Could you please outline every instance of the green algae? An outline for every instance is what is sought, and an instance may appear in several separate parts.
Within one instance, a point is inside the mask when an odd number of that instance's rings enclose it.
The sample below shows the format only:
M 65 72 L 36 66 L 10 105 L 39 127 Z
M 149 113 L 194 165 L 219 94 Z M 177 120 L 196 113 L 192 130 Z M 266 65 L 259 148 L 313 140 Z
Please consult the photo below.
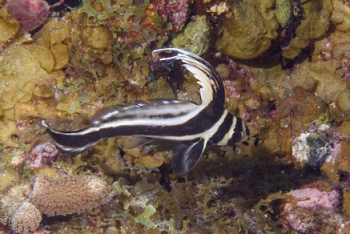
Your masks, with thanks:
M 206 16 L 204 15 L 202 16 L 197 16 L 195 20 L 187 25 L 183 32 L 178 34 L 172 41 L 173 46 L 178 48 L 182 48 L 195 54 L 199 55 L 203 54 L 208 50 L 209 46 L 209 40 L 210 30 L 209 26 L 206 21 Z
M 78 13 L 85 13 L 90 17 L 94 17 L 96 18 L 98 14 L 98 13 L 91 5 L 89 0 L 82 0 L 83 4 L 83 5 L 80 9 L 79 7 Z
M 135 218 L 134 219 L 135 221 L 144 225 L 148 228 L 154 228 L 158 226 L 152 221 L 151 222 L 150 216 L 152 216 L 155 212 L 156 214 L 156 210 L 152 205 L 148 205 L 144 210 L 142 214 L 141 214 Z
M 290 19 L 292 15 L 292 8 L 291 1 L 289 0 L 277 0 L 276 3 L 276 12 L 275 10 L 276 17 L 281 26 L 281 27 L 285 27 Z

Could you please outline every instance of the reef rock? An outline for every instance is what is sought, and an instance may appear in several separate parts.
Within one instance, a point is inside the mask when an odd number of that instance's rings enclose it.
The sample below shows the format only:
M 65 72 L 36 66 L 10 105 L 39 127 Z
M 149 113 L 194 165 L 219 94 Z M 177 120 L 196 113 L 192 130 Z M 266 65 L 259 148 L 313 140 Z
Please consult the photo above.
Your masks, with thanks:
M 275 1 L 269 0 L 260 0 L 258 1 L 251 0 L 242 2 L 235 1 L 232 7 L 232 11 L 227 14 L 219 33 L 219 37 L 216 43 L 216 49 L 235 58 L 242 59 L 252 59 L 257 57 L 270 48 L 271 44 L 271 41 L 277 37 L 277 33 L 276 31 L 279 27 L 279 23 L 276 17 L 273 9 L 275 6 Z

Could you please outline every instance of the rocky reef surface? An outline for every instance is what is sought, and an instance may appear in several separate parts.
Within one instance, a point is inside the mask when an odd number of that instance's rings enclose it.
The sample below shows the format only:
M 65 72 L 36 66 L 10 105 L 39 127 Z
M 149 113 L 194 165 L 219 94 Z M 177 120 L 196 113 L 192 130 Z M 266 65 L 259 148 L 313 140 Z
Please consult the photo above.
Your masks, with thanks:
M 84 0 L 78 5 L 76 1 L 12 0 L 0 0 L 0 233 L 247 233 L 348 233 L 350 224 L 350 0 L 180 0 Z M 79 129 L 87 125 L 91 116 L 104 106 L 125 104 L 135 99 L 174 98 L 199 102 L 198 86 L 192 77 L 185 73 L 184 77 L 154 62 L 151 55 L 153 49 L 172 46 L 180 47 L 201 55 L 214 66 L 222 78 L 226 93 L 226 109 L 245 120 L 252 136 L 248 146 L 226 147 L 208 146 L 196 168 L 184 177 L 173 174 L 169 165 L 174 144 L 161 142 L 131 149 L 122 148 L 126 138 L 112 138 L 102 141 L 84 154 L 75 156 L 62 154 L 54 146 L 41 123 L 42 119 L 56 129 L 65 130 Z

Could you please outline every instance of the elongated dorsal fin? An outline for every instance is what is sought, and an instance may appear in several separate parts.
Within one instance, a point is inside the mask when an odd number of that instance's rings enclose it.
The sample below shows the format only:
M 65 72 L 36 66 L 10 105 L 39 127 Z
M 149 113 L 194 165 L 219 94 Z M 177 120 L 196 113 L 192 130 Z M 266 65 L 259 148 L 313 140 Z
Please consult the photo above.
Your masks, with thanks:
M 201 85 L 200 93 L 202 101 L 202 105 L 207 105 L 211 103 L 215 100 L 215 106 L 224 105 L 225 95 L 224 88 L 221 80 L 218 74 L 214 68 L 206 61 L 200 57 L 194 54 L 184 50 L 176 48 L 166 48 L 162 49 L 158 49 L 153 51 L 153 56 L 156 56 L 163 52 L 169 53 L 176 52 L 178 53 L 173 56 L 165 57 L 161 57 L 159 61 L 175 60 L 179 60 L 184 63 L 183 65 L 187 70 L 191 72 L 198 81 L 197 83 Z

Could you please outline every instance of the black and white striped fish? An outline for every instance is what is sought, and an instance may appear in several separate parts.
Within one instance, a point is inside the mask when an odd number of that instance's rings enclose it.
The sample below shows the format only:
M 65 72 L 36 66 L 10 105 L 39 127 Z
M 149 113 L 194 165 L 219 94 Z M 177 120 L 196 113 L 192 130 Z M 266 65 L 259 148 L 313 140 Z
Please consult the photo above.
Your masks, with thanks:
M 86 150 L 103 139 L 118 136 L 134 136 L 140 139 L 160 139 L 178 142 L 178 146 L 174 150 L 171 165 L 175 173 L 184 175 L 188 173 L 198 162 L 207 144 L 226 145 L 230 145 L 247 140 L 249 136 L 249 131 L 242 119 L 235 117 L 226 110 L 224 106 L 225 94 L 222 82 L 217 72 L 208 62 L 196 55 L 181 49 L 173 48 L 166 48 L 153 51 L 153 56 L 159 56 L 161 52 L 176 53 L 167 57 L 161 57 L 159 61 L 171 61 L 178 60 L 182 62 L 182 66 L 192 73 L 201 87 L 200 92 L 202 103 L 198 105 L 192 102 L 179 100 L 165 99 L 150 100 L 149 102 L 137 101 L 133 104 L 128 106 L 114 106 L 103 108 L 94 115 L 91 120 L 91 126 L 80 130 L 65 132 L 58 131 L 47 128 L 48 133 L 50 134 L 56 145 L 62 151 L 77 154 Z

